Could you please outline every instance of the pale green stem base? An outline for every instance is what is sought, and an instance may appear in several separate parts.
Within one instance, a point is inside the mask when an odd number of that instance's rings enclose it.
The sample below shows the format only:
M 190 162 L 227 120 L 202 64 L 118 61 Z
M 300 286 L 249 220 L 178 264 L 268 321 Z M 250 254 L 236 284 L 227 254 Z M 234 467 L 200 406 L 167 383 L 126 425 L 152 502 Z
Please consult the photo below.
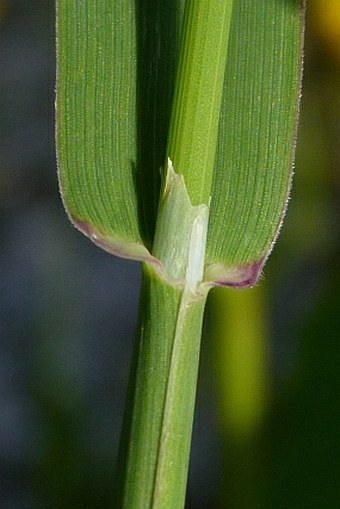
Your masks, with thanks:
M 125 452 L 125 471 L 121 499 L 115 506 L 127 509 L 180 509 L 184 506 L 192 427 L 198 370 L 202 321 L 206 297 L 188 299 L 184 291 L 166 283 L 149 267 L 143 266 L 143 275 L 140 324 L 140 334 L 133 376 L 135 389 L 131 402 L 131 415 L 124 431 L 128 440 Z

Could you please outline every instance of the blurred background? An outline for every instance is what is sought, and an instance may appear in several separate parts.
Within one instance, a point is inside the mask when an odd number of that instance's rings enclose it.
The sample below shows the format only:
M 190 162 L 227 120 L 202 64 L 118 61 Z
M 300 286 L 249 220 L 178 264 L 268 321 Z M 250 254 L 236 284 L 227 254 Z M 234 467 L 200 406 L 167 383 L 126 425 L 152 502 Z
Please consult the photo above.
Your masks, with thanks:
M 50 0 L 0 0 L 0 307 L 0 509 L 90 509 L 111 507 L 115 464 L 138 305 L 140 270 L 138 264 L 117 259 L 101 251 L 69 225 L 58 195 L 54 149 L 54 2 Z M 304 83 L 293 192 L 284 227 L 259 285 L 251 291 L 214 290 L 209 300 L 203 345 L 187 502 L 187 509 L 338 509 L 340 505 L 340 78 L 340 0 L 310 0 L 307 19 Z

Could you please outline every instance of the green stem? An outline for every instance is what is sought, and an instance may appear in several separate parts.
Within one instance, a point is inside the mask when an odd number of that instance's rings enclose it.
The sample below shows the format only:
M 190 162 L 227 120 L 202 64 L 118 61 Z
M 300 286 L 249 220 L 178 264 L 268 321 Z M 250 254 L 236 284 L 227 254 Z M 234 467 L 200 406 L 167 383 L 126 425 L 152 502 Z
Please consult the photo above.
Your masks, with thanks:
M 196 389 L 202 320 L 206 297 L 194 298 L 184 290 L 165 283 L 159 277 L 150 267 L 144 266 L 143 271 L 140 335 L 134 375 L 135 391 L 131 402 L 132 410 L 126 455 L 126 466 L 123 493 L 121 505 L 124 509 L 152 508 L 179 509 L 184 506 L 186 484 Z
M 170 126 L 166 166 L 159 206 L 153 249 L 153 254 L 160 262 L 159 272 L 144 265 L 143 276 L 140 334 L 134 372 L 135 391 L 132 398 L 132 412 L 129 418 L 129 433 L 125 458 L 125 475 L 121 505 L 125 509 L 180 509 L 184 506 L 199 358 L 201 331 L 206 295 L 201 293 L 200 283 L 202 282 L 212 177 L 216 147 L 232 4 L 232 0 L 186 0 L 183 30 Z
M 209 202 L 217 141 L 224 77 L 226 65 L 230 24 L 233 0 L 187 0 L 185 6 L 179 61 L 176 79 L 167 150 L 167 157 L 172 160 L 176 173 L 184 175 L 186 185 L 192 204 L 196 205 Z

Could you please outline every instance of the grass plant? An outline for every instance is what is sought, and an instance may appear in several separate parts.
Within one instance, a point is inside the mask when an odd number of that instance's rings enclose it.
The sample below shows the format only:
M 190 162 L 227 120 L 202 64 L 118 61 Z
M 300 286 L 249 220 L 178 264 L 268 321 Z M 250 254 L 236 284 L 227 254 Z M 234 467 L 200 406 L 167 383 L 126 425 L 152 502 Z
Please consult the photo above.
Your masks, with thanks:
M 121 483 L 115 499 L 115 506 L 127 509 L 150 508 L 178 509 L 184 506 L 204 307 L 209 289 L 215 286 L 246 287 L 255 284 L 279 231 L 290 190 L 300 90 L 303 23 L 303 6 L 300 0 L 163 0 L 87 0 L 80 2 L 57 0 L 57 145 L 60 187 L 65 207 L 73 224 L 99 246 L 112 254 L 142 261 L 143 270 L 139 333 L 132 373 L 120 458 Z

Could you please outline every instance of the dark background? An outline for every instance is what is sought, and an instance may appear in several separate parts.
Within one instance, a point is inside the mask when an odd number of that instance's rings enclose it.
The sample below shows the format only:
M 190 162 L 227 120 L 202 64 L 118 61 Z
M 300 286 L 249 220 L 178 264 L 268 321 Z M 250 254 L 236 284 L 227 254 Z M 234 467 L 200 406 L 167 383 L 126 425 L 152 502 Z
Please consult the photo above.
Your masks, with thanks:
M 123 261 L 101 251 L 70 226 L 59 199 L 54 148 L 54 3 L 50 0 L 1 0 L 0 5 L 0 88 L 0 505 L 1 509 L 110 508 L 116 455 L 138 304 L 140 269 L 137 263 Z M 208 309 L 203 346 L 188 495 L 188 508 L 338 509 L 340 505 L 340 231 L 340 8 L 336 1 L 322 0 L 309 3 L 307 30 L 304 85 L 293 194 L 282 234 L 267 264 L 256 301 L 256 327 L 261 331 L 268 355 L 265 376 L 264 400 L 257 409 L 261 416 L 255 429 L 240 438 L 228 426 L 228 409 L 224 411 L 223 400 L 229 396 L 222 379 L 220 341 L 228 341 L 228 332 L 222 339 L 217 317 L 224 313 L 228 324 L 236 321 L 233 291 L 215 292 Z M 247 293 L 239 301 L 245 317 L 253 304 Z

